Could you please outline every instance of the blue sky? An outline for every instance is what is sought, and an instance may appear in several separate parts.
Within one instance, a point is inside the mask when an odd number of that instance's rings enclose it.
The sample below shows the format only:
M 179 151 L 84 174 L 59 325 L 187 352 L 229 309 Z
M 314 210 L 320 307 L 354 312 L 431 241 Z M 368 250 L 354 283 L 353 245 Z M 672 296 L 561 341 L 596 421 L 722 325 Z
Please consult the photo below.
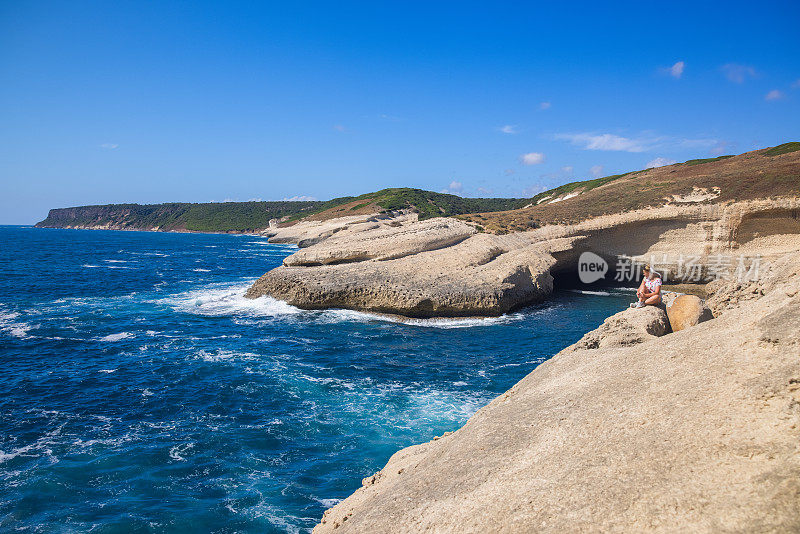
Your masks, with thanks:
M 0 224 L 31 223 L 44 218 L 49 208 L 98 203 L 278 199 L 307 196 L 322 199 L 397 186 L 410 186 L 471 196 L 526 196 L 565 182 L 698 157 L 740 152 L 800 139 L 800 2 L 735 2 L 607 3 L 331 2 L 16 2 L 0 3 Z

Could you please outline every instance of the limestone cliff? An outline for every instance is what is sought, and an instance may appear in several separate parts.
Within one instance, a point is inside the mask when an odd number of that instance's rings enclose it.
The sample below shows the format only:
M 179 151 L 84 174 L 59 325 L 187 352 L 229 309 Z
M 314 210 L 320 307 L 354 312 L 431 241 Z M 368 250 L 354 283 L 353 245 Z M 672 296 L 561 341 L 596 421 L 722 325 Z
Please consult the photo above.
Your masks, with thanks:
M 315 533 L 507 532 L 797 532 L 800 528 L 800 336 L 796 327 L 800 319 L 800 253 L 779 258 L 759 282 L 743 286 L 730 283 L 716 284 L 717 318 L 676 333 L 663 335 L 661 311 L 627 310 L 618 314 L 592 335 L 545 362 L 508 391 L 481 409 L 459 431 L 397 452 L 380 472 L 364 480 L 361 489 L 326 512 Z
M 711 277 L 711 259 L 724 255 L 729 263 L 739 256 L 758 256 L 764 265 L 789 251 L 800 250 L 800 200 L 794 197 L 705 205 L 672 205 L 592 218 L 573 225 L 551 225 L 529 231 L 502 235 L 477 233 L 474 227 L 459 220 L 442 218 L 420 221 L 408 214 L 379 220 L 349 219 L 301 223 L 274 236 L 283 241 L 304 242 L 307 246 L 285 260 L 284 265 L 265 274 L 246 293 L 252 299 L 266 294 L 306 309 L 338 307 L 422 317 L 484 315 L 497 315 L 542 300 L 552 291 L 554 275 L 576 272 L 580 253 L 594 251 L 613 265 L 624 255 L 643 263 L 658 260 L 657 270 L 674 281 L 699 281 Z M 681 264 L 690 258 L 700 267 L 691 271 Z

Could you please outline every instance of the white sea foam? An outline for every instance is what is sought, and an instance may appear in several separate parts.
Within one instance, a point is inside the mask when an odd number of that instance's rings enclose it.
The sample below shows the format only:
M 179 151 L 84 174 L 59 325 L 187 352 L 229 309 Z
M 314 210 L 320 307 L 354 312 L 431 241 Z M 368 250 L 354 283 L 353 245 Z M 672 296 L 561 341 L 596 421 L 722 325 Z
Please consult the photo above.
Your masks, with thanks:
M 324 507 L 329 508 L 337 504 L 342 501 L 342 499 L 334 498 L 322 498 L 312 497 L 313 499 L 323 505 Z
M 169 452 L 169 457 L 177 461 L 185 461 L 185 459 L 182 455 L 193 449 L 195 444 L 191 442 L 188 443 L 180 444 L 172 447 Z
M 119 369 L 101 369 L 97 371 L 100 373 L 111 374 L 117 371 Z
M 299 314 L 301 310 L 282 301 L 269 297 L 262 297 L 255 299 L 247 299 L 244 295 L 251 283 L 220 286 L 186 292 L 156 301 L 170 306 L 177 311 L 199 315 L 213 316 L 234 315 L 242 315 L 258 317 L 272 317 Z
M 101 265 L 87 264 L 83 264 L 82 267 L 87 268 L 96 268 L 119 269 L 131 269 L 131 267 L 118 265 Z M 106 261 L 117 261 L 115 260 L 103 260 Z
M 587 290 L 571 289 L 568 291 L 575 293 L 590 295 L 604 296 L 608 296 L 612 294 L 611 293 L 606 291 L 597 291 Z
M 240 360 L 250 360 L 259 359 L 258 355 L 251 353 L 241 353 L 219 349 L 213 353 L 203 350 L 199 350 L 196 355 L 198 358 L 208 362 L 214 362 L 231 360 L 235 359 Z
M 120 333 L 112 334 L 105 336 L 99 338 L 98 340 L 104 342 L 114 342 L 129 338 L 134 337 L 134 334 L 127 332 L 122 332 Z
M 211 272 L 211 270 L 209 269 L 199 268 L 195 268 L 191 270 L 195 272 Z
M 199 315 L 212 316 L 234 316 L 260 318 L 269 318 L 302 316 L 310 318 L 325 324 L 333 324 L 341 322 L 382 322 L 402 324 L 421 327 L 446 329 L 507 324 L 524 319 L 530 312 L 506 314 L 496 317 L 441 318 L 420 319 L 343 309 L 330 309 L 322 311 L 307 311 L 266 295 L 255 299 L 247 299 L 244 295 L 253 282 L 248 281 L 244 283 L 213 285 L 203 289 L 186 291 L 153 302 L 167 305 L 177 311 Z
M 51 463 L 55 463 L 59 460 L 53 455 L 52 446 L 59 442 L 62 429 L 66 423 L 62 423 L 56 428 L 46 433 L 35 441 L 27 445 L 15 449 L 10 452 L 0 451 L 0 463 L 3 463 L 16 457 L 21 455 L 38 457 L 44 455 L 50 459 Z M 51 411 L 43 411 L 47 414 L 60 413 Z
M 104 262 L 111 263 L 128 263 L 128 260 L 109 259 L 105 259 Z
M 22 339 L 29 337 L 28 333 L 33 327 L 29 324 L 23 321 L 17 320 L 20 314 L 13 312 L 7 312 L 0 309 L 0 332 Z
M 458 328 L 465 328 L 479 326 L 488 326 L 509 323 L 520 320 L 525 316 L 521 313 L 507 314 L 496 317 L 437 318 L 425 319 L 410 318 L 399 316 L 340 309 L 332 309 L 321 312 L 320 320 L 328 322 L 334 322 L 349 321 L 364 322 L 381 321 L 422 327 L 447 329 Z

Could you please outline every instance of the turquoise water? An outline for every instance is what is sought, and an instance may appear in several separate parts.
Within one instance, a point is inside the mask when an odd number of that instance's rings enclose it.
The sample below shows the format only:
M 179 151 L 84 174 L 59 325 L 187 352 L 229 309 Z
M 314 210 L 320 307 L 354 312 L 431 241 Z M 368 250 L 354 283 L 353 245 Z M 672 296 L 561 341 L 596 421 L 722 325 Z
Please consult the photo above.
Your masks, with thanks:
M 362 478 L 380 469 L 395 450 L 458 428 L 477 409 L 514 384 L 537 365 L 631 302 L 629 294 L 558 292 L 551 302 L 496 319 L 393 322 L 367 314 L 340 310 L 306 312 L 268 298 L 249 301 L 241 296 L 251 282 L 297 249 L 250 236 L 37 229 L 24 227 L 0 227 L 0 389 L 0 531 L 78 532 L 308 532 L 324 510 L 359 487 Z

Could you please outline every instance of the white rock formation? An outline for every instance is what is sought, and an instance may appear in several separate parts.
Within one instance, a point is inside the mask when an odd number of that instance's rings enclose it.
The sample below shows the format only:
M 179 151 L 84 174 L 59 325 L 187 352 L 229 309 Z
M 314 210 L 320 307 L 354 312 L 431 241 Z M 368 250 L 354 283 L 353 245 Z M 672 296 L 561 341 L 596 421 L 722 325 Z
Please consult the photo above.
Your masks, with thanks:
M 604 323 L 599 344 L 578 343 L 556 355 L 477 413 L 459 431 L 397 452 L 380 472 L 363 480 L 363 487 L 325 513 L 314 533 L 520 532 L 796 532 L 800 530 L 800 330 L 794 327 L 800 320 L 800 255 L 787 256 L 756 288 L 719 284 L 719 303 L 728 303 L 720 317 L 664 337 L 644 336 L 626 320 L 645 321 L 645 329 L 660 329 L 661 316 L 632 316 L 637 310 L 624 311 L 613 324 Z M 619 335 L 624 341 L 607 344 L 602 340 Z

